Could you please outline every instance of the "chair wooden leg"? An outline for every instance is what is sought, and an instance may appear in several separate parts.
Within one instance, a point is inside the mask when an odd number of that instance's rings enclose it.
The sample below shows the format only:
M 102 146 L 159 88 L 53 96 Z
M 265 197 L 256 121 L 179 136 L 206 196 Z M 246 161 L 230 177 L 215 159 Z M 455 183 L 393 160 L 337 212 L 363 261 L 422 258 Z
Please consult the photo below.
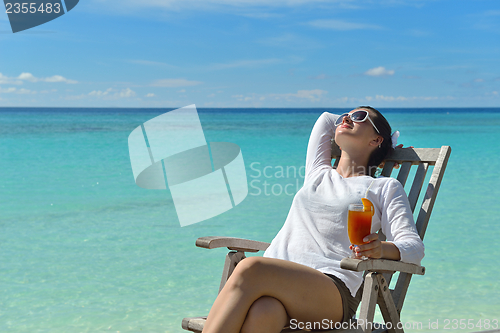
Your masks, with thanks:
M 395 303 L 399 314 L 400 314 L 403 306 L 403 304 L 412 276 L 412 274 L 406 273 L 400 273 L 396 286 L 394 290 L 396 290 L 400 291 L 399 294 L 395 295 L 394 296 Z
M 395 305 L 388 285 L 386 280 L 382 274 L 376 274 L 376 278 L 379 288 L 378 292 L 378 296 L 379 307 L 385 321 L 385 323 L 391 323 L 391 327 L 387 327 L 389 333 L 404 333 L 404 331 L 400 326 L 400 317 Z
M 363 295 L 361 303 L 360 312 L 358 323 L 361 327 L 364 332 L 371 332 L 374 318 L 375 309 L 377 302 L 378 288 L 379 290 L 378 282 L 376 278 L 377 273 L 371 272 L 366 275 L 364 283 Z
M 236 266 L 240 261 L 246 257 L 244 252 L 238 251 L 230 251 L 226 256 L 225 262 L 222 274 L 219 292 L 222 290 L 228 279 L 230 277 Z

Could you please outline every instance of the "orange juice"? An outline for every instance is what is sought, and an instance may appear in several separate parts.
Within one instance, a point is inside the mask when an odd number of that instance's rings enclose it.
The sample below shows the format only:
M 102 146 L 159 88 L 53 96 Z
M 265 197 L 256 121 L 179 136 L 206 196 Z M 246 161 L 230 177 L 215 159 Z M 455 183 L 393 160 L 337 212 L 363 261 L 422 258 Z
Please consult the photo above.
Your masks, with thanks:
M 348 234 L 350 242 L 354 245 L 360 245 L 364 243 L 363 238 L 371 234 L 371 223 L 373 214 L 372 210 L 365 210 L 362 205 L 350 205 L 348 213 Z M 351 208 L 351 206 L 362 206 L 355 208 Z

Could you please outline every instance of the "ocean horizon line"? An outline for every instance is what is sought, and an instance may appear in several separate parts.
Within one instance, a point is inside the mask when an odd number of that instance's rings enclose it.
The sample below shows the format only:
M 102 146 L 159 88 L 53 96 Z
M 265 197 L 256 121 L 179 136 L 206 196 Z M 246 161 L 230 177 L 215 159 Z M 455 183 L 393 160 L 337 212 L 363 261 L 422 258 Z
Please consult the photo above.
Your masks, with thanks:
M 179 109 L 179 107 L 4 107 L 0 106 L 0 113 L 15 112 L 63 112 L 67 111 L 78 112 L 99 112 L 114 111 L 118 110 L 129 113 L 136 112 L 148 112 L 158 110 L 172 110 Z M 346 107 L 254 107 L 225 107 L 215 108 L 197 107 L 198 112 L 203 113 L 211 113 L 215 112 L 230 113 L 299 113 L 314 113 L 322 110 L 326 111 L 343 110 L 351 110 L 354 108 Z M 446 113 L 451 111 L 461 113 L 500 113 L 500 107 L 386 107 L 378 107 L 379 110 L 390 113 Z

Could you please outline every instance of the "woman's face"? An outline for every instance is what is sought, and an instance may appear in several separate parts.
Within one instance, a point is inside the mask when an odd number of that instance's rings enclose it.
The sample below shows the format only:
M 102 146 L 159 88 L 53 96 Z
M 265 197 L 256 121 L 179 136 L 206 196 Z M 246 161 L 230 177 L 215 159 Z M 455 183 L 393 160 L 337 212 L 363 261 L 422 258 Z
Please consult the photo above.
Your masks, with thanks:
M 368 119 L 363 122 L 353 122 L 350 118 L 346 116 L 340 125 L 336 127 L 335 138 L 336 143 L 343 149 L 347 147 L 355 147 L 361 149 L 364 147 L 369 148 L 369 147 L 378 146 L 379 137 L 382 138 L 375 130 L 372 124 Z M 368 111 L 371 118 L 377 117 L 370 110 L 360 109 L 354 109 L 348 113 L 351 114 L 356 111 L 361 110 Z

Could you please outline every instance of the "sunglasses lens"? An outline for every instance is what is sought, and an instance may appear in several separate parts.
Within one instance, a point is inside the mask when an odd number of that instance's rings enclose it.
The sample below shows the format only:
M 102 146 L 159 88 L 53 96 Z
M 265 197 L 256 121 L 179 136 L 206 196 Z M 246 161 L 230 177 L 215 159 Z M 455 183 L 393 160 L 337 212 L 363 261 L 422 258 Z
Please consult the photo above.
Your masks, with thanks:
M 352 121 L 357 122 L 362 122 L 367 119 L 366 118 L 368 113 L 365 111 L 357 111 L 353 113 L 352 112 L 351 117 Z
M 343 120 L 347 115 L 348 117 L 348 113 L 343 113 L 345 114 L 340 115 L 335 122 L 335 126 L 336 126 L 340 125 L 343 121 Z

